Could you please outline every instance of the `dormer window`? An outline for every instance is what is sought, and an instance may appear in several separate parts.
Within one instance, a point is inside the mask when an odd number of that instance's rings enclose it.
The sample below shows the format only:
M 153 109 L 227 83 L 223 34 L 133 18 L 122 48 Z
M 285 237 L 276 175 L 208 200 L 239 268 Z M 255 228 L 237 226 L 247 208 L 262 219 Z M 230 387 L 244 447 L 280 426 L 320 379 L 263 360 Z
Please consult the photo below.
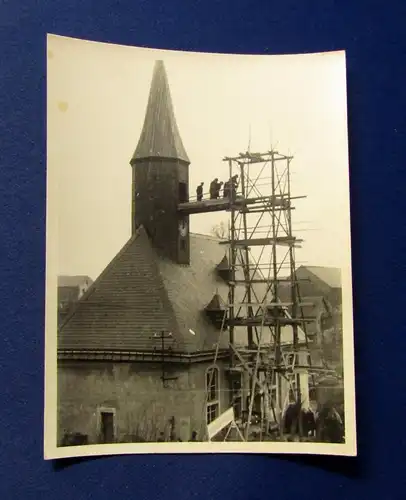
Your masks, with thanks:
M 205 309 L 206 314 L 212 323 L 216 328 L 220 330 L 225 324 L 226 306 L 224 302 L 218 294 L 216 293 Z
M 216 268 L 217 272 L 221 278 L 225 281 L 230 281 L 231 277 L 231 271 L 229 263 L 226 255 L 225 254 L 223 258 L 221 261 L 217 266 Z

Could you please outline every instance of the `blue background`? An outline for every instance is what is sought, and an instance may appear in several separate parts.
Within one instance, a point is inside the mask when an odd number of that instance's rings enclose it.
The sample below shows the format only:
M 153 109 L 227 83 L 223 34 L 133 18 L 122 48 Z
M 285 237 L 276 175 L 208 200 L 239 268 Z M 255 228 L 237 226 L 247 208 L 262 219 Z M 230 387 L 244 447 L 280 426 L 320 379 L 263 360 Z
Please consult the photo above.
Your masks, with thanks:
M 153 499 L 214 498 L 254 499 L 258 498 L 299 499 L 367 498 L 404 499 L 406 382 L 405 371 L 405 277 L 406 234 L 403 214 L 406 210 L 405 172 L 406 70 L 406 1 L 284 1 L 132 0 L 10 1 L 3 0 L 0 7 L 0 377 L 0 488 L 1 498 L 99 498 L 149 498 Z M 347 50 L 355 315 L 359 458 L 236 456 L 134 456 L 43 462 L 43 360 L 46 164 L 45 81 L 45 32 L 99 41 L 180 50 L 272 54 Z

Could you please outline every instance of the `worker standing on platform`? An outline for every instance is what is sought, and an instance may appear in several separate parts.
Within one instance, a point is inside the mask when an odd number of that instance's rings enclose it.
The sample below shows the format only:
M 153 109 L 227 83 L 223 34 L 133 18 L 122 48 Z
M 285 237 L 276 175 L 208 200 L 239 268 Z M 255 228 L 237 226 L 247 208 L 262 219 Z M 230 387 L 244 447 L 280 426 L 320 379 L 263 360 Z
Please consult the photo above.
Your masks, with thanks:
M 237 174 L 232 177 L 232 180 L 233 188 L 235 195 L 237 192 L 239 183 L 238 179 L 238 175 Z
M 232 197 L 234 199 L 236 195 L 238 187 L 238 175 L 234 175 L 231 180 L 230 191 L 230 197 Z
M 210 184 L 210 199 L 216 199 L 217 188 L 218 182 L 218 178 L 215 178 Z
M 229 197 L 230 187 L 230 181 L 226 181 L 224 184 L 223 193 L 223 198 L 227 198 Z
M 204 182 L 200 182 L 202 183 L 197 187 L 196 191 L 197 197 L 197 202 L 202 201 L 203 197 L 203 188 Z
M 223 182 L 217 182 L 216 186 L 215 195 L 215 199 L 218 199 L 220 196 L 221 186 L 222 188 Z

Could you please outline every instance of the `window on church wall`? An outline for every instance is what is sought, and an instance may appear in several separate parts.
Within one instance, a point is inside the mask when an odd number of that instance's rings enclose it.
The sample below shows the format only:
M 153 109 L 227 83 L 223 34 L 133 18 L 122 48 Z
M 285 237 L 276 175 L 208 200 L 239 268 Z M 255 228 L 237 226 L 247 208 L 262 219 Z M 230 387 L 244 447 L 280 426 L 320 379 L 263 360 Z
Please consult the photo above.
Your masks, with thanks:
M 218 369 L 219 368 L 215 367 L 214 368 L 210 368 L 206 373 L 206 384 L 208 401 L 211 402 L 217 400 L 218 400 L 218 391 L 219 387 L 218 380 Z
M 242 410 L 241 388 L 242 388 L 242 373 L 234 373 L 230 375 L 230 406 L 233 406 L 236 418 L 240 418 Z
M 218 416 L 218 407 L 213 404 L 207 406 L 207 424 L 208 424 L 215 420 Z
M 219 369 L 216 367 L 210 367 L 206 372 L 206 387 L 207 409 L 206 413 L 207 419 L 207 425 L 214 420 L 219 416 L 220 402 L 219 379 Z

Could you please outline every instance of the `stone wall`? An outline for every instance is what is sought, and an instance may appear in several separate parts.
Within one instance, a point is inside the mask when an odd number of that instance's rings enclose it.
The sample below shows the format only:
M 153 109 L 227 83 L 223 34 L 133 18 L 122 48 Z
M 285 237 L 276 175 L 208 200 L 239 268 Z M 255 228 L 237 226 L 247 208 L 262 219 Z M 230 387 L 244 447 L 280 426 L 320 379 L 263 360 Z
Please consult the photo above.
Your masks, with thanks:
M 179 377 L 175 380 L 168 382 L 168 388 L 164 388 L 161 378 L 162 368 L 159 364 L 141 363 L 127 363 L 72 361 L 60 361 L 58 367 L 58 444 L 66 433 L 80 433 L 87 436 L 89 444 L 100 443 L 100 412 L 103 408 L 115 412 L 115 441 L 126 442 L 137 440 L 156 441 L 162 431 L 168 440 L 172 421 L 174 425 L 176 439 L 180 438 L 184 441 L 190 439 L 191 433 L 195 429 L 201 435 L 206 417 L 205 404 L 206 371 L 210 364 L 202 363 L 179 366 L 167 375 Z M 219 362 L 220 374 L 220 413 L 229 407 L 228 383 L 223 368 Z

